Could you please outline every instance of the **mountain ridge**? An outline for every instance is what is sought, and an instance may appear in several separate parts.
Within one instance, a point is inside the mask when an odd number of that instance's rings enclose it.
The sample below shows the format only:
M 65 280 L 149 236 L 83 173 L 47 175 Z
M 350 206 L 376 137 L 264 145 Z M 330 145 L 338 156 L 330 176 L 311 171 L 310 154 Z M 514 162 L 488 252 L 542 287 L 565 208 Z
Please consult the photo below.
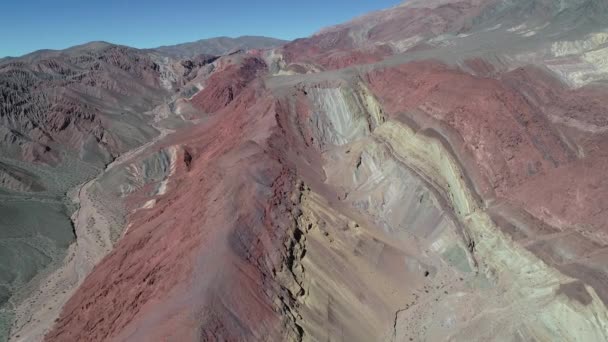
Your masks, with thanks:
M 239 37 L 222 36 L 207 38 L 203 38 L 195 41 L 189 42 L 166 45 L 150 48 L 137 48 L 121 44 L 113 43 L 101 40 L 88 42 L 71 46 L 63 49 L 43 49 L 30 52 L 20 56 L 5 56 L 0 59 L 0 63 L 5 61 L 19 59 L 30 59 L 44 54 L 57 55 L 78 50 L 95 50 L 112 46 L 121 46 L 144 51 L 157 52 L 170 57 L 183 58 L 191 58 L 198 54 L 207 54 L 222 55 L 237 49 L 262 48 L 267 48 L 276 47 L 289 41 L 263 36 L 244 35 Z M 185 48 L 189 48 L 190 52 L 179 52 Z
M 221 36 L 184 43 L 161 46 L 150 50 L 175 58 L 190 58 L 198 54 L 203 53 L 215 55 L 221 55 L 241 49 L 249 49 L 258 48 L 262 49 L 275 48 L 288 42 L 289 41 L 279 39 L 261 36 L 254 36 L 244 35 L 246 36 L 233 37 Z

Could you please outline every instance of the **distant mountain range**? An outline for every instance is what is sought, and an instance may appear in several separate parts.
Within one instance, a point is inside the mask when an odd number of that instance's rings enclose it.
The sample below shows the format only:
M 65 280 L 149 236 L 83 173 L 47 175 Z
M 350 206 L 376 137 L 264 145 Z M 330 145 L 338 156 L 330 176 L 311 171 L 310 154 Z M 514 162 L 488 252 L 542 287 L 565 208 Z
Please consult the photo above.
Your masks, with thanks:
M 236 38 L 222 37 L 203 39 L 193 42 L 167 46 L 162 46 L 151 50 L 170 57 L 179 58 L 189 58 L 202 53 L 214 55 L 222 55 L 236 50 L 263 49 L 277 47 L 287 43 L 287 41 L 278 39 L 260 36 L 244 36 Z
M 283 45 L 289 41 L 269 37 L 259 36 L 244 36 L 233 38 L 224 36 L 198 40 L 194 42 L 190 42 L 173 45 L 159 46 L 161 47 L 140 50 L 155 52 L 168 57 L 179 58 L 190 58 L 199 54 L 220 55 L 239 50 L 258 49 L 274 48 Z M 91 42 L 74 46 L 61 50 L 48 49 L 38 50 L 18 57 L 10 56 L 0 57 L 0 63 L 18 58 L 23 58 L 30 59 L 42 56 L 51 56 L 61 54 L 67 52 L 82 51 L 86 50 L 91 51 L 98 50 L 113 45 L 120 45 L 102 41 L 93 41 Z

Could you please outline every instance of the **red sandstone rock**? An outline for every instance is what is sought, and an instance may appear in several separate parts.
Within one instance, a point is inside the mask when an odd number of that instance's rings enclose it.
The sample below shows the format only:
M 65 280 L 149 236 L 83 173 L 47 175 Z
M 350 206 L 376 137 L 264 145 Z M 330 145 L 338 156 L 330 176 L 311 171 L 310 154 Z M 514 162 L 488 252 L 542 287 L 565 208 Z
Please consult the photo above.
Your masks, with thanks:
M 265 69 L 266 65 L 260 58 L 245 56 L 242 61 L 229 61 L 227 65 L 216 71 L 209 79 L 206 88 L 193 97 L 192 101 L 195 106 L 208 113 L 214 113 L 224 108 L 236 98 L 250 82 L 254 80 L 261 70 Z

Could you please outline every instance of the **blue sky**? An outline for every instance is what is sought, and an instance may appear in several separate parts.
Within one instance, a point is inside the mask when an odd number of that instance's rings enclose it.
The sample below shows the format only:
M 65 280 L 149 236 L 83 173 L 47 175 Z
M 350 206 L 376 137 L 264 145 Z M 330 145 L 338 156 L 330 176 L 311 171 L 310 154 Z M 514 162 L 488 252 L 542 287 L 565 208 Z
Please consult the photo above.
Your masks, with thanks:
M 305 37 L 326 26 L 340 23 L 373 10 L 386 8 L 399 4 L 401 0 L 301 0 L 297 1 L 281 0 L 254 1 L 234 0 L 197 1 L 123 0 L 3 0 L 0 6 L 0 56 L 17 56 L 43 48 L 60 49 L 94 40 L 102 40 L 142 48 L 173 44 L 218 36 L 263 35 L 286 39 Z

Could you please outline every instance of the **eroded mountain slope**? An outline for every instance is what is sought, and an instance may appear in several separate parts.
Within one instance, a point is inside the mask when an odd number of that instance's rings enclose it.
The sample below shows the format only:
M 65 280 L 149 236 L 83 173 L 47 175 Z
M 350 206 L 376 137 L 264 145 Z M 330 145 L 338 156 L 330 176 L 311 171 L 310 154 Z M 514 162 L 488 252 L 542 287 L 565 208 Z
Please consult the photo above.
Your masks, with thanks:
M 13 334 L 27 335 L 30 340 L 40 340 L 68 296 L 120 236 L 126 211 L 120 200 L 134 189 L 162 180 L 172 152 L 156 153 L 143 161 L 132 161 L 139 166 L 132 167 L 123 161 L 133 159 L 174 128 L 187 125 L 197 114 L 185 100 L 199 89 L 213 70 L 218 56 L 198 55 L 188 59 L 176 60 L 157 53 L 99 42 L 95 42 L 61 51 L 42 50 L 19 58 L 5 58 L 0 64 L 0 134 L 2 141 L 0 155 L 0 255 L 0 340 L 6 339 L 7 330 L 12 326 Z

